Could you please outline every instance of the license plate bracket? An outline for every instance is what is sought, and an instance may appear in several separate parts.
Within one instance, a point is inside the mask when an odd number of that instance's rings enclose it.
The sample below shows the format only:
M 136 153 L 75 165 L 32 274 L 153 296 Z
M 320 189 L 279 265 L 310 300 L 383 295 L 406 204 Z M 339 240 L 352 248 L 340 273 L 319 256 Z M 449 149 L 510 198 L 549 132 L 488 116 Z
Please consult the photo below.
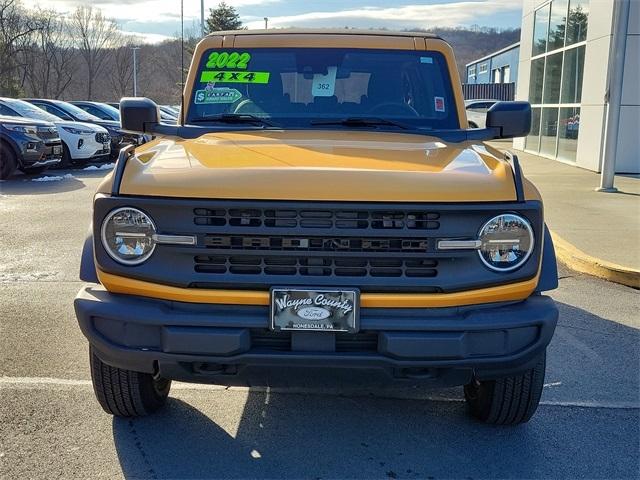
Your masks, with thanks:
M 295 331 L 340 332 L 356 333 L 359 328 L 359 290 L 351 288 L 301 288 L 273 287 L 271 292 L 270 328 L 275 331 Z

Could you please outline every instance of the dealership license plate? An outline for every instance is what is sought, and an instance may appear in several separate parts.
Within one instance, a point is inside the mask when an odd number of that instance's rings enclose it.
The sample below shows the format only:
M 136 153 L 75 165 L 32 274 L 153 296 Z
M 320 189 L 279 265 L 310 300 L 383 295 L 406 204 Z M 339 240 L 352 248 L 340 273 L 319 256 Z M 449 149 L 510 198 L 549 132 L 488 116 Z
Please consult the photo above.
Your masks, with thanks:
M 286 330 L 303 331 L 356 332 L 358 328 L 359 302 L 358 290 L 328 289 L 310 289 L 272 288 L 271 293 L 271 328 L 276 331 Z

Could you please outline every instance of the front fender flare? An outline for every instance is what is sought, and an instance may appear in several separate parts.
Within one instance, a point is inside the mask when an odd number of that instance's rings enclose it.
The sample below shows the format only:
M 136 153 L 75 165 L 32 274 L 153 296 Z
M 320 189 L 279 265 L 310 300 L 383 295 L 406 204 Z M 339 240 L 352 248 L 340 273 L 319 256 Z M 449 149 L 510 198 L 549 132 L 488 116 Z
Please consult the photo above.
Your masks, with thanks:
M 550 232 L 545 223 L 544 232 L 543 253 L 541 265 L 541 270 L 537 286 L 534 292 L 538 293 L 558 288 L 558 272 L 555 251 Z
M 80 280 L 91 283 L 99 283 L 99 282 L 95 265 L 94 255 L 93 230 L 91 226 L 90 226 L 83 246 L 80 267 Z

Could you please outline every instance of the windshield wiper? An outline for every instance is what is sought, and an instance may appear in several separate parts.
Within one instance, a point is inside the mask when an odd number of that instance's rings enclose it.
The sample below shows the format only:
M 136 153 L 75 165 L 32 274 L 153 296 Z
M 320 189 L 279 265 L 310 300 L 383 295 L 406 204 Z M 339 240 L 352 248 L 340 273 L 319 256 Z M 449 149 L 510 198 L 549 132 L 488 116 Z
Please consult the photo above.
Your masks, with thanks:
M 407 124 L 400 122 L 378 117 L 346 117 L 348 118 L 325 120 L 312 120 L 311 125 L 340 125 L 357 127 L 361 127 L 381 125 L 395 126 L 396 127 L 407 130 L 414 130 L 415 128 Z
M 224 113 L 221 114 L 206 116 L 194 119 L 191 120 L 191 123 L 196 123 L 217 122 L 231 124 L 258 124 L 270 127 L 279 128 L 279 126 L 264 118 L 254 115 L 248 114 Z

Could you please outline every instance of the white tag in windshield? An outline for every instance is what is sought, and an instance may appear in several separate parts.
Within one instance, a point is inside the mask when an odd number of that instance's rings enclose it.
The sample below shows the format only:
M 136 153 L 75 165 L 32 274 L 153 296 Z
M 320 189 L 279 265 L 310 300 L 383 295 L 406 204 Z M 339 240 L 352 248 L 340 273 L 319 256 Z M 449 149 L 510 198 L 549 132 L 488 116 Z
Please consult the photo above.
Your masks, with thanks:
M 327 67 L 327 75 L 314 74 L 312 86 L 312 95 L 315 97 L 329 97 L 334 95 L 337 67 L 335 66 Z

